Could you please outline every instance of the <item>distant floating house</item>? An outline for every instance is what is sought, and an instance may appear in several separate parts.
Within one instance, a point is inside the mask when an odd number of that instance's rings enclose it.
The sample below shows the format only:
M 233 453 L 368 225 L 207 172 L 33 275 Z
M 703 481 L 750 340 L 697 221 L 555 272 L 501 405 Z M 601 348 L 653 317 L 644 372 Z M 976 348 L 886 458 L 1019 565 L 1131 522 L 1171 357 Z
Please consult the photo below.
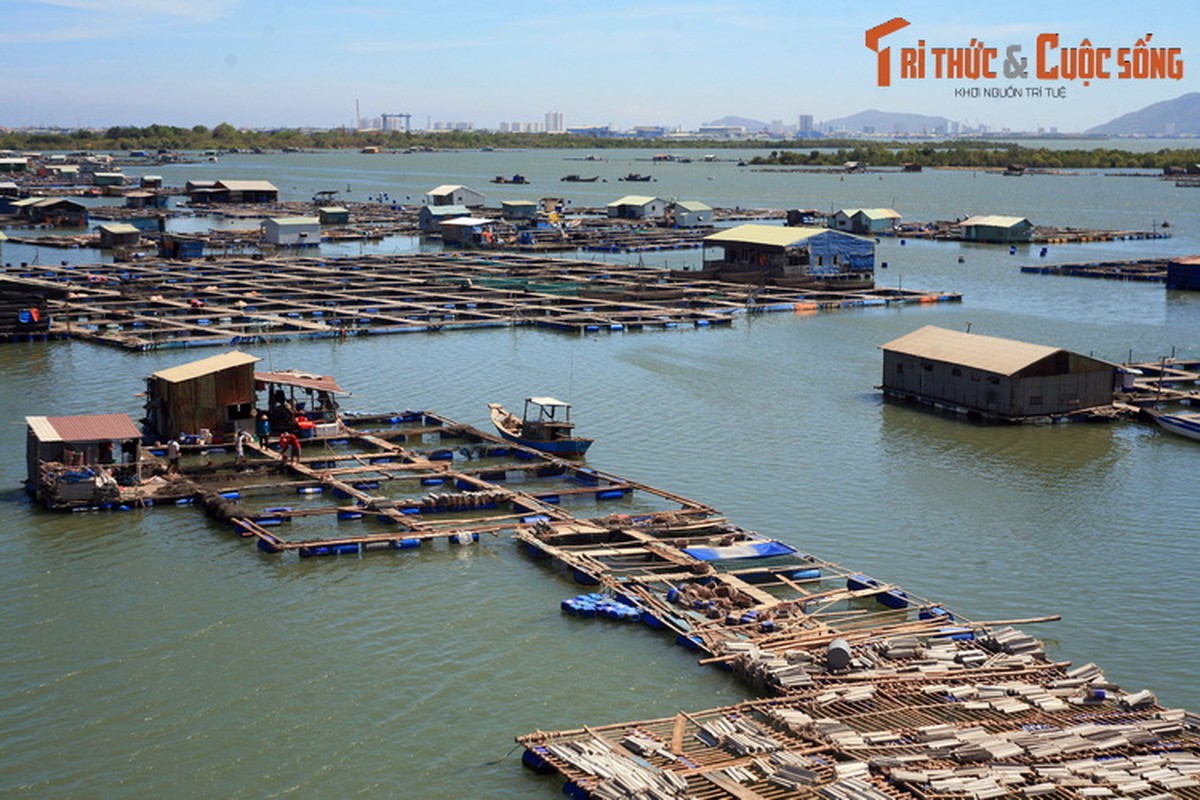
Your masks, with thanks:
M 487 218 L 473 217 L 468 216 L 445 220 L 440 223 L 440 227 L 443 243 L 448 246 L 462 246 L 466 247 L 483 246 L 489 246 L 493 243 L 494 231 L 496 220 Z
M 1170 259 L 1167 264 L 1167 272 L 1166 285 L 1167 289 L 1200 291 L 1200 255 Z
M 132 224 L 124 223 L 107 223 L 98 226 L 99 242 L 101 249 L 111 249 L 139 244 L 142 231 Z
M 607 204 L 607 214 L 610 218 L 633 219 L 652 219 L 661 217 L 665 213 L 666 202 L 658 197 L 635 195 L 627 195 Z
M 680 228 L 708 227 L 713 224 L 713 208 L 699 201 L 676 201 L 668 206 L 666 214 L 673 227 Z
M 0 341 L 26 341 L 32 339 L 46 338 L 51 320 L 47 300 L 64 298 L 70 293 L 66 288 L 44 281 L 11 277 L 0 278 Z M 0 231 L 0 244 L 8 238 Z
M 1034 228 L 1033 222 L 1023 217 L 992 215 L 976 215 L 959 223 L 962 240 L 989 243 L 1015 243 L 1031 241 Z
M 321 240 L 320 221 L 318 217 L 298 216 L 294 217 L 275 217 L 264 220 L 261 224 L 265 241 L 271 244 L 282 246 L 296 246 L 319 245 Z
M 501 216 L 506 220 L 515 222 L 528 223 L 534 220 L 539 208 L 539 204 L 533 201 L 517 200 L 506 200 L 501 202 Z
M 433 206 L 444 206 L 453 205 L 464 206 L 468 208 L 475 208 L 482 207 L 485 202 L 485 195 L 477 191 L 461 185 L 439 185 L 425 194 L 426 205 Z
M 882 391 L 890 397 L 920 402 L 985 419 L 1016 421 L 1027 418 L 1056 417 L 1112 404 L 1119 365 L 1054 347 L 927 326 L 880 346 L 884 353 Z
M 873 240 L 825 228 L 790 227 L 759 224 L 745 224 L 707 236 L 702 240 L 705 248 L 704 271 L 715 273 L 716 279 L 790 286 L 861 288 L 873 286 L 875 247 Z M 723 255 L 709 259 L 708 248 L 719 247 Z
M 86 227 L 89 219 L 88 208 L 82 204 L 66 198 L 56 197 L 32 197 L 10 203 L 10 208 L 17 213 L 18 217 L 31 223 L 65 227 Z
M 29 159 L 22 157 L 4 157 L 0 159 L 0 173 L 15 173 L 27 171 L 29 164 Z
M 217 181 L 188 181 L 184 187 L 190 202 L 196 204 L 227 203 L 278 203 L 279 191 L 271 182 L 263 180 L 219 180 Z
M 161 189 L 164 184 L 164 180 L 162 176 L 154 175 L 145 175 L 140 178 L 139 185 L 145 189 Z
M 418 226 L 422 233 L 435 233 L 440 232 L 440 225 L 442 221 L 462 217 L 470 216 L 470 211 L 466 206 L 458 205 L 444 205 L 438 206 L 426 205 L 421 207 L 418 213 Z
M 120 485 L 137 483 L 140 479 L 141 432 L 126 414 L 74 416 L 27 416 L 27 486 L 40 503 L 55 508 L 119 501 Z
M 236 350 L 156 372 L 147 379 L 146 412 L 149 433 L 164 440 L 181 434 L 198 434 L 203 430 L 209 430 L 218 440 L 241 428 L 252 429 L 255 403 L 255 378 L 254 365 L 261 359 Z
M 117 172 L 93 172 L 91 182 L 93 186 L 102 187 L 115 186 L 119 187 L 124 185 L 126 181 L 126 177 L 123 173 Z
M 347 208 L 340 206 L 324 206 L 318 208 L 318 217 L 321 225 L 344 225 L 349 223 L 350 219 L 350 212 Z
M 164 208 L 168 206 L 169 194 L 153 191 L 132 191 L 124 194 L 124 206 L 127 208 Z
M 21 192 L 20 186 L 16 183 L 12 181 L 0 181 L 0 197 L 11 197 L 15 198 L 20 196 Z
M 893 231 L 902 217 L 898 212 L 889 208 L 850 208 L 838 210 L 830 218 L 830 227 L 838 230 L 861 234 L 885 233 Z

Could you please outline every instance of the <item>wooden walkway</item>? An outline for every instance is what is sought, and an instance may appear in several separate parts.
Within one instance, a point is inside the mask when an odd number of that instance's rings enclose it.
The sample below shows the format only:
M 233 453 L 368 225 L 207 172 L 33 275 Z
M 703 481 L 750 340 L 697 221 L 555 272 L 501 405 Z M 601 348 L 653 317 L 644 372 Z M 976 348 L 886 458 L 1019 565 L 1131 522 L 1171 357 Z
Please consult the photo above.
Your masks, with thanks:
M 68 288 L 71 297 L 51 302 L 52 334 L 135 350 L 205 346 L 226 346 L 293 339 L 330 338 L 499 327 L 536 327 L 579 334 L 730 325 L 738 314 L 786 313 L 961 300 L 961 294 L 890 289 L 814 293 L 803 289 L 723 283 L 640 266 L 612 265 L 512 253 L 484 254 L 469 252 L 344 258 L 286 257 L 270 259 L 243 256 L 197 261 L 146 260 L 115 264 L 6 267 L 2 276 L 38 287 Z

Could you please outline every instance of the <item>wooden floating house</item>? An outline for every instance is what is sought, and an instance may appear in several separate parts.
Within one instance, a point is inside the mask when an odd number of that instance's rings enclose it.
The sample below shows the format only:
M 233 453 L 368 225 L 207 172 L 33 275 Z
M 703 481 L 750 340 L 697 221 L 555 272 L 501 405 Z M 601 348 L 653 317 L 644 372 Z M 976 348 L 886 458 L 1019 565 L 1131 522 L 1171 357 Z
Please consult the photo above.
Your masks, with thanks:
M 993 243 L 1026 243 L 1032 240 L 1035 227 L 1029 219 L 1022 217 L 994 215 L 977 215 L 968 218 L 959 223 L 962 241 Z
M 1054 347 L 927 326 L 884 344 L 882 391 L 890 397 L 925 403 L 982 419 L 1010 421 L 1067 417 L 1091 410 L 1111 407 L 1118 378 L 1119 365 Z
M 789 286 L 870 287 L 874 282 L 875 247 L 873 240 L 831 229 L 745 224 L 709 235 L 702 240 L 706 249 L 703 269 L 721 280 Z M 710 258 L 708 254 L 709 247 L 721 248 L 722 255 Z
M 485 205 L 485 195 L 466 186 L 458 185 L 443 184 L 432 189 L 425 195 L 426 206 L 464 206 L 468 208 L 478 208 Z
M 423 205 L 418 213 L 418 228 L 423 233 L 439 233 L 441 222 L 446 220 L 471 216 L 471 211 L 464 205 Z
M 319 217 L 303 216 L 293 217 L 272 217 L 265 220 L 261 223 L 264 238 L 267 243 L 282 246 L 314 246 L 319 245 L 321 240 L 320 221 Z
M 491 244 L 494 240 L 494 229 L 498 222 L 491 218 L 467 216 L 443 220 L 439 226 L 443 242 L 448 245 L 463 247 L 477 247 Z
M 349 223 L 350 219 L 350 211 L 346 208 L 342 206 L 322 206 L 317 209 L 318 213 L 319 221 L 321 225 L 344 225 Z
M 192 204 L 238 203 L 276 203 L 279 199 L 279 191 L 271 182 L 263 180 L 220 180 L 216 181 L 188 181 L 184 190 Z
M 64 227 L 86 227 L 89 219 L 88 207 L 80 203 L 63 197 L 30 197 L 10 203 L 10 207 L 16 211 L 19 219 L 36 224 L 45 224 Z
M 1168 260 L 1167 267 L 1166 284 L 1168 289 L 1200 291 L 1200 256 L 1190 256 Z
M 677 201 L 670 204 L 666 210 L 666 216 L 672 227 L 683 228 L 711 227 L 713 223 L 714 210 L 708 205 L 698 201 Z
M 51 298 L 60 300 L 66 297 L 67 290 L 54 284 L 27 279 L 4 277 L 0 279 L 0 341 L 27 341 L 48 338 L 51 316 L 47 301 Z M 0 231 L 0 243 L 6 238 Z
M 656 197 L 637 195 L 627 195 L 607 204 L 607 216 L 611 218 L 642 220 L 656 219 L 662 217 L 667 205 L 666 201 Z
M 238 427 L 253 430 L 256 380 L 254 366 L 261 359 L 236 350 L 156 372 L 147 379 L 146 398 L 146 414 L 148 433 L 165 440 L 184 432 L 194 434 L 207 430 L 216 438 L 229 437 Z
M 126 223 L 107 223 L 98 226 L 97 230 L 99 237 L 99 245 L 101 249 L 110 249 L 137 245 L 140 241 L 142 231 L 133 225 Z
M 850 208 L 838 210 L 829 218 L 829 227 L 837 230 L 864 235 L 892 232 L 898 225 L 903 216 L 891 208 Z
M 100 505 L 113 502 L 119 497 L 119 485 L 139 482 L 142 433 L 125 413 L 75 416 L 27 416 L 27 490 L 48 507 L 57 508 L 79 504 Z

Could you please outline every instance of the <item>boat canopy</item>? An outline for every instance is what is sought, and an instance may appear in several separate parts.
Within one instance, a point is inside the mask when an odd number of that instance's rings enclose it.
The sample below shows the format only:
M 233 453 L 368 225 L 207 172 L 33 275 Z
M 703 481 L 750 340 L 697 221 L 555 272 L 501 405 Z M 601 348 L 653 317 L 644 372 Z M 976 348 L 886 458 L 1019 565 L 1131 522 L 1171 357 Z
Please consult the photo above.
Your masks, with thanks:
M 535 405 L 550 407 L 570 407 L 570 403 L 547 396 L 531 397 L 527 398 L 526 402 Z

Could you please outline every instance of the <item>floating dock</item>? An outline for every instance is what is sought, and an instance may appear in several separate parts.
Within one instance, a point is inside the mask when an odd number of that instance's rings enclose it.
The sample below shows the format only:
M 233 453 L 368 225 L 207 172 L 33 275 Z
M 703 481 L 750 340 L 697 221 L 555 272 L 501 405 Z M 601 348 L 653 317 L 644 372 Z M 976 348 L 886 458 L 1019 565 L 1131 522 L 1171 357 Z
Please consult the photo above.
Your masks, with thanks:
M 1167 259 L 1144 259 L 1139 260 L 1106 261 L 1049 265 L 1030 265 L 1020 267 L 1021 273 L 1093 278 L 1112 280 L 1165 283 L 1167 275 Z
M 503 327 L 534 327 L 579 334 L 730 325 L 738 314 L 802 313 L 862 307 L 961 301 L 959 293 L 877 289 L 835 292 L 728 283 L 641 266 L 613 265 L 511 253 L 482 254 L 469 252 L 339 258 L 304 257 L 268 258 L 246 256 L 178 261 L 151 259 L 115 264 L 6 266 L 2 277 L 38 289 L 68 290 L 69 297 L 49 300 L 51 338 L 69 337 L 133 350 L 206 346 L 224 346 L 295 339 L 328 338 Z
M 970 621 L 948 607 L 735 525 L 710 506 L 624 477 L 522 447 L 430 411 L 347 415 L 334 435 L 304 440 L 302 457 L 292 461 L 253 445 L 247 463 L 235 464 L 215 446 L 185 455 L 180 478 L 146 485 L 142 505 L 197 505 L 272 557 L 325 560 L 395 558 L 436 545 L 471 546 L 487 535 L 509 537 L 529 555 L 575 581 L 583 593 L 562 600 L 561 612 L 586 624 L 641 623 L 676 641 L 703 662 L 734 671 L 761 699 L 663 718 L 518 736 L 525 767 L 561 776 L 567 796 L 601 798 L 857 798 L 861 800 L 1016 797 L 1200 798 L 1200 718 L 1183 710 L 1163 708 L 1149 690 L 1126 691 L 1107 680 L 1099 666 L 1050 661 L 1039 641 L 1017 627 L 1058 618 Z

